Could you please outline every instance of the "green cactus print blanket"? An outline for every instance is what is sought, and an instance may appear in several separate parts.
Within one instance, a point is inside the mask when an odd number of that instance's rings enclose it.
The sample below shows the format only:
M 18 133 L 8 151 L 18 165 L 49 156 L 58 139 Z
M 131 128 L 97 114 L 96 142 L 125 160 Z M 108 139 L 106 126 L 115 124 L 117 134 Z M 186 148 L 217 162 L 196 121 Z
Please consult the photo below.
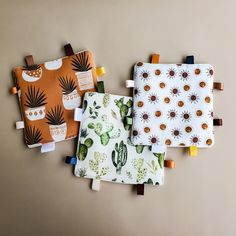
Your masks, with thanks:
M 99 93 L 93 92 L 85 93 L 83 104 L 83 117 L 80 126 L 80 136 L 76 155 L 78 160 L 75 169 L 75 175 L 79 177 L 129 184 L 140 184 L 144 183 L 156 185 L 162 185 L 164 180 L 164 161 L 165 153 L 152 153 L 147 146 L 136 145 L 136 146 L 131 143 L 130 134 L 131 126 L 124 123 L 126 116 L 131 116 L 132 102 L 132 98 L 130 97 Z

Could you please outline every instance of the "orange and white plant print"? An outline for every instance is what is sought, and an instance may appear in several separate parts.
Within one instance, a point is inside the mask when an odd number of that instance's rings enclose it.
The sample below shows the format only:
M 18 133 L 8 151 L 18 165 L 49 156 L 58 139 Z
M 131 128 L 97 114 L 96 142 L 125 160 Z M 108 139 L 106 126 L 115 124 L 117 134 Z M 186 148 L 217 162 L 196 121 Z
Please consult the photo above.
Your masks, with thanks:
M 89 60 L 88 55 L 84 52 L 83 52 L 80 54 L 75 56 L 72 60 L 73 69 L 75 72 L 75 74 L 77 77 L 80 89 L 80 90 L 84 90 L 93 89 L 94 87 L 92 72 L 92 68 L 89 62 Z
M 18 67 L 13 70 L 13 74 L 16 80 L 16 85 L 18 89 L 18 94 L 21 111 L 22 119 L 25 125 L 25 136 L 26 144 L 30 147 L 40 146 L 41 145 L 52 141 L 56 142 L 76 137 L 78 134 L 79 124 L 73 120 L 74 113 L 74 109 L 81 106 L 82 99 L 85 92 L 94 92 L 97 81 L 97 77 L 94 63 L 92 53 L 88 51 L 83 51 L 74 55 L 47 62 L 37 65 L 26 67 Z M 77 72 L 82 73 L 87 73 L 87 75 L 83 76 L 76 74 Z
M 134 72 L 134 93 L 133 116 L 134 114 L 132 133 L 132 142 L 136 145 L 165 145 L 175 147 L 193 146 L 204 147 L 212 146 L 214 142 L 213 127 L 213 83 L 214 71 L 212 66 L 208 64 L 152 64 L 139 62 L 135 65 Z

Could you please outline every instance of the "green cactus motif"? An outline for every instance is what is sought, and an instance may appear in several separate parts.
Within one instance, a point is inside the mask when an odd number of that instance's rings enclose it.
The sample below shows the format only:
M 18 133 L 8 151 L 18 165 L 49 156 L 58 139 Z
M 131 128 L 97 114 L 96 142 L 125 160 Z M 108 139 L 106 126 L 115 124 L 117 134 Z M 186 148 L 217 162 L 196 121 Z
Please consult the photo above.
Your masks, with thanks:
M 116 168 L 116 172 L 117 174 L 121 174 L 121 170 L 124 165 L 126 164 L 127 160 L 127 146 L 123 143 L 125 142 L 121 141 L 118 146 L 118 143 L 115 144 L 115 150 L 112 151 L 112 160 L 113 164 Z
M 165 153 L 153 153 L 156 158 L 157 156 L 158 162 L 161 168 L 165 167 L 164 166 L 164 161 Z
M 126 171 L 126 174 L 128 178 L 132 180 L 133 179 L 132 174 L 130 171 Z
M 123 121 L 124 121 L 124 118 L 128 115 L 129 111 L 132 107 L 133 102 L 132 101 L 130 98 L 125 104 L 124 101 L 124 97 L 123 97 L 118 100 L 117 99 L 114 101 L 116 105 L 119 109 L 120 111 L 120 115 Z M 130 130 L 132 126 L 133 125 L 125 124 L 125 122 L 123 122 L 125 130 Z
M 114 125 L 108 121 L 108 119 L 107 115 L 102 115 L 102 117 L 101 118 L 103 123 L 98 122 L 96 124 L 92 122 L 88 124 L 88 128 L 90 129 L 94 129 L 94 131 L 100 138 L 101 144 L 105 146 L 108 144 L 110 139 L 114 139 L 119 137 L 121 132 L 120 129 L 114 129 Z
M 131 146 L 134 146 L 136 150 L 137 153 L 140 154 L 143 152 L 144 146 L 145 145 L 135 145 L 131 142 L 131 138 L 129 136 L 127 139 L 127 144 Z
M 139 159 L 134 159 L 132 162 L 134 169 L 138 170 L 137 171 L 137 182 L 139 182 L 144 179 L 147 173 L 147 169 L 143 167 L 144 162 L 144 158 L 137 158 Z
M 79 175 L 79 177 L 85 177 L 86 175 L 86 171 L 88 171 L 84 168 L 80 168 L 79 170 L 78 168 L 76 175 Z
M 108 106 L 110 102 L 110 95 L 109 94 L 105 94 L 103 98 L 103 104 L 105 108 L 108 107 Z
M 85 160 L 86 156 L 87 156 L 88 150 L 93 144 L 93 140 L 91 138 L 87 138 L 82 145 L 82 143 L 80 143 L 79 148 L 77 155 L 78 159 L 81 161 Z
M 88 105 L 88 101 L 84 99 L 83 104 L 83 114 L 86 110 Z
M 87 131 L 87 128 L 83 129 L 82 127 L 80 134 L 80 138 L 85 138 L 89 135 Z
M 159 185 L 159 182 L 153 182 L 153 181 L 150 177 L 148 180 L 144 182 L 144 184 L 157 185 Z
M 158 172 L 158 163 L 157 165 L 153 159 L 150 163 L 148 162 L 147 161 L 148 168 L 150 172 L 150 173 L 155 174 Z
M 114 101 L 116 105 L 120 110 L 121 119 L 122 118 L 123 118 L 128 115 L 129 110 L 132 106 L 132 100 L 130 99 L 126 102 L 128 103 L 124 103 L 124 97 L 123 97 L 118 100 L 116 100 Z
M 97 179 L 101 179 L 101 177 L 106 175 L 108 173 L 109 169 L 109 167 L 104 167 L 104 166 L 100 168 L 100 164 L 104 162 L 107 158 L 107 155 L 105 153 L 95 152 L 94 153 L 94 160 L 89 160 L 89 166 L 92 171 L 95 172 L 96 176 L 95 178 Z

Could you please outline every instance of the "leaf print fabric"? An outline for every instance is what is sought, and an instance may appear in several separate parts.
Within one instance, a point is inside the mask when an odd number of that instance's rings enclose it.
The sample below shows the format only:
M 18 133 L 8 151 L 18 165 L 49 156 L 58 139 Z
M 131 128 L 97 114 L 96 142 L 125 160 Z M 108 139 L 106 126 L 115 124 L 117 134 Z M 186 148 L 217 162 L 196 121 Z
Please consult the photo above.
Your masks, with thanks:
M 75 167 L 75 176 L 82 177 L 129 184 L 145 183 L 162 185 L 164 181 L 164 159 L 165 153 L 153 154 L 148 147 L 132 144 L 130 137 L 130 131 L 123 123 L 125 116 L 131 116 L 132 98 L 128 97 L 108 94 L 94 93 L 86 93 L 84 98 L 83 107 L 83 117 L 80 126 L 80 136 L 77 151 L 77 163 Z M 150 163 L 154 166 L 154 170 L 149 167 Z M 162 159 L 157 155 L 162 155 Z
M 160 64 L 136 63 L 134 70 L 134 100 L 133 109 L 134 116 L 132 130 L 132 142 L 137 145 L 167 145 L 173 147 L 195 146 L 202 147 L 208 147 L 212 146 L 214 142 L 213 127 L 213 93 L 212 95 L 214 71 L 212 66 L 208 64 Z

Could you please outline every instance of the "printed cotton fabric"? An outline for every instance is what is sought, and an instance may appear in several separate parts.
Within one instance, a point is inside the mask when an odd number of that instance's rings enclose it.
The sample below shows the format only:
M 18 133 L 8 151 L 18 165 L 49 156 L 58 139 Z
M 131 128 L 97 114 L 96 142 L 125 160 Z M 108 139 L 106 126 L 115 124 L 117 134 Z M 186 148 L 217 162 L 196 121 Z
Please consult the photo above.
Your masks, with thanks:
M 94 63 L 92 53 L 88 51 L 83 51 L 74 55 L 62 58 L 57 60 L 46 62 L 42 64 L 28 67 L 18 67 L 13 70 L 13 74 L 16 80 L 16 85 L 18 89 L 19 105 L 20 103 L 22 118 L 25 126 L 24 131 L 26 144 L 30 147 L 35 147 L 52 141 L 56 142 L 76 137 L 78 134 L 79 124 L 73 120 L 74 109 L 81 106 L 83 96 L 86 91 L 95 91 L 95 87 L 97 82 L 97 77 Z
M 195 146 L 202 147 L 208 147 L 212 146 L 214 142 L 213 129 L 213 81 L 214 71 L 212 66 L 208 64 L 152 64 L 139 62 L 135 65 L 134 72 L 134 106 L 133 104 L 134 113 L 132 133 L 132 141 L 134 144 L 151 145 L 167 145 L 173 147 Z
M 75 175 L 81 177 L 129 184 L 146 183 L 155 185 L 159 184 L 159 185 L 163 184 L 164 178 L 164 161 L 165 153 L 152 153 L 149 148 L 140 145 L 134 146 L 130 140 L 130 125 L 124 125 L 123 119 L 131 114 L 132 104 L 132 98 L 123 96 L 97 93 L 86 93 L 84 98 L 83 107 L 83 115 L 80 127 L 80 135 L 77 152 L 77 163 L 75 167 Z

